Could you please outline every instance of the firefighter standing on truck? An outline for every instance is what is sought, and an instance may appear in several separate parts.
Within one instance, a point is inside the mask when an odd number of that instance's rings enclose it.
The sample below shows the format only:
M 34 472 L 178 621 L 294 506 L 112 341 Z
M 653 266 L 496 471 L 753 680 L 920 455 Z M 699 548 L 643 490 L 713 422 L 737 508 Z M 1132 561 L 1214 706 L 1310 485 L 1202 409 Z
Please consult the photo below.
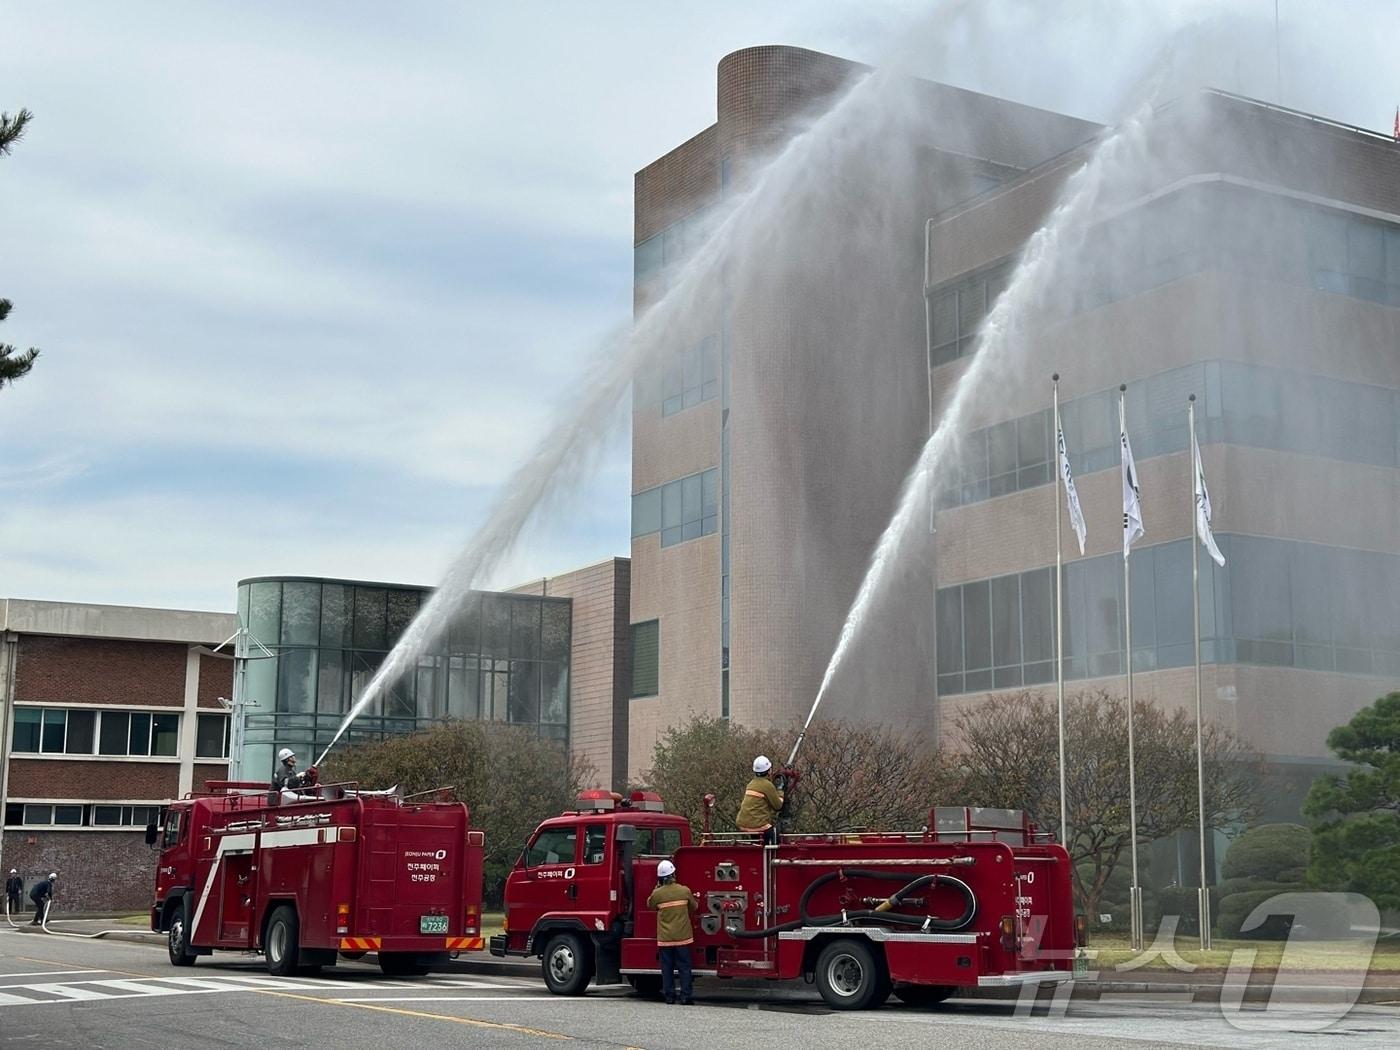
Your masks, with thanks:
M 775 843 L 777 839 L 774 823 L 784 803 L 784 795 L 771 780 L 772 763 L 765 755 L 759 755 L 753 762 L 754 778 L 748 783 L 735 822 L 740 832 L 762 835 L 765 844 Z
M 279 767 L 272 781 L 272 788 L 287 792 L 293 792 L 297 789 L 314 785 L 317 779 L 317 772 L 314 766 L 303 772 L 296 771 L 296 754 L 289 748 L 283 748 L 278 752 Z
M 694 935 L 689 914 L 697 908 L 697 901 L 688 887 L 674 881 L 675 865 L 668 860 L 662 860 L 657 868 L 658 884 L 647 899 L 646 906 L 657 911 L 657 941 L 664 999 L 668 1005 L 677 1002 L 675 991 L 675 971 L 679 970 L 680 986 L 679 1002 L 683 1005 L 693 1005 L 691 947 Z

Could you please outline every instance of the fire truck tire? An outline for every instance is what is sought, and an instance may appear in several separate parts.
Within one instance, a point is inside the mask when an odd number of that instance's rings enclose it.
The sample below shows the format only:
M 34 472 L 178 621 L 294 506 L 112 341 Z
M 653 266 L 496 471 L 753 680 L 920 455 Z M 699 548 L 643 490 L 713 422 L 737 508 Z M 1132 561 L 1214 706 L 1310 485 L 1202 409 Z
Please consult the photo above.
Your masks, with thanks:
M 897 998 L 908 1005 L 917 1007 L 935 1005 L 941 1003 L 953 995 L 956 990 L 955 986 L 906 984 L 895 986 L 894 993 Z
M 828 943 L 819 954 L 815 970 L 815 978 L 818 990 L 825 1002 L 835 1010 L 858 1010 L 877 1005 L 883 1001 L 882 990 L 887 997 L 889 980 L 883 962 L 865 939 L 841 938 Z
M 638 974 L 627 975 L 628 982 L 639 996 L 652 999 L 659 998 L 662 992 L 662 981 L 660 975 Z
M 295 907 L 283 905 L 274 910 L 269 919 L 264 942 L 266 963 L 269 973 L 275 976 L 286 976 L 296 974 L 299 949 L 299 925 Z
M 189 949 L 188 935 L 190 916 L 189 898 L 185 896 L 173 910 L 168 931 L 167 943 L 170 962 L 176 966 L 194 966 L 197 955 Z
M 594 962 L 591 947 L 577 934 L 564 932 L 551 935 L 545 946 L 542 958 L 542 972 L 544 981 L 549 991 L 557 995 L 576 996 L 584 994 L 593 976 Z

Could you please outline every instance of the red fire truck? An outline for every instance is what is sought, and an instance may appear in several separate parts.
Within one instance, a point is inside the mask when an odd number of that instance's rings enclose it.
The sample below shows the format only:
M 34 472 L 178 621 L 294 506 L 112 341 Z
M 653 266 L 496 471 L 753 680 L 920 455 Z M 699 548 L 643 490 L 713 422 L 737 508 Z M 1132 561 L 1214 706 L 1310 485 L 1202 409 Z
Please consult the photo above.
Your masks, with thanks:
M 150 926 L 167 934 L 170 961 L 184 967 L 216 949 L 264 952 L 269 972 L 284 975 L 375 952 L 386 974 L 423 974 L 454 952 L 480 949 L 483 835 L 471 829 L 465 804 L 359 791 L 354 784 L 316 786 L 293 793 L 269 791 L 265 784 L 210 780 L 205 790 L 168 805 L 163 830 L 148 826 L 147 840 L 160 848 Z
M 541 823 L 506 882 L 506 934 L 490 939 L 493 955 L 541 956 L 544 982 L 557 995 L 581 995 L 595 976 L 599 984 L 626 979 L 647 995 L 660 989 L 655 912 L 644 907 L 662 858 L 674 860 L 678 880 L 698 896 L 692 959 L 694 973 L 719 978 L 813 979 L 826 1002 L 838 1010 L 877 1006 L 891 994 L 916 1005 L 939 1002 L 960 988 L 1064 981 L 1085 968 L 1083 921 L 1072 914 L 1071 865 L 1066 851 L 1036 831 L 1020 811 L 939 807 L 931 811 L 927 828 L 915 833 L 868 833 L 782 836 L 778 844 L 765 847 L 755 836 L 706 834 L 695 845 L 686 819 L 666 813 L 658 796 L 638 791 L 626 799 L 610 791 L 583 791 L 575 809 Z

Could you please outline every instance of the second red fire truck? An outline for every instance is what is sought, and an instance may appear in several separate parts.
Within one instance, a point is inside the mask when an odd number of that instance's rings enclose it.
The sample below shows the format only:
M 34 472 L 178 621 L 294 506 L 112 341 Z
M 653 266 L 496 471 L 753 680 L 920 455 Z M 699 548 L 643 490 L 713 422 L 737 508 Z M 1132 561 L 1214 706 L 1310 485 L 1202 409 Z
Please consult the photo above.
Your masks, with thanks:
M 659 861 L 670 858 L 678 879 L 699 897 L 692 961 L 696 975 L 814 981 L 825 1002 L 839 1010 L 876 1006 L 892 994 L 909 1003 L 934 1003 L 964 988 L 1064 981 L 1085 969 L 1083 921 L 1073 915 L 1070 862 L 1065 850 L 1036 831 L 1019 811 L 938 807 L 920 832 L 790 835 L 767 847 L 753 835 L 705 835 L 695 844 L 686 818 L 667 813 L 656 795 L 638 791 L 628 798 L 602 790 L 582 792 L 575 809 L 541 823 L 506 882 L 506 933 L 490 940 L 493 955 L 540 956 L 545 984 L 558 995 L 581 995 L 592 980 L 609 984 L 625 978 L 640 991 L 654 994 L 660 985 L 655 913 L 642 906 L 655 885 Z

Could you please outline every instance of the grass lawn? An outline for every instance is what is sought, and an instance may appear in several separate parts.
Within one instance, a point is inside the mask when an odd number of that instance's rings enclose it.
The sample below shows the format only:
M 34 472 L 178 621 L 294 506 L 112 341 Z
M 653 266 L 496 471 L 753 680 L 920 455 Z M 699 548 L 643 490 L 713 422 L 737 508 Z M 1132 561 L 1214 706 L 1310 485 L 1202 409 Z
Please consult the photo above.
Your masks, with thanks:
M 1386 938 L 1377 942 L 1373 953 L 1365 941 L 1299 941 L 1289 948 L 1289 967 L 1318 971 L 1353 971 L 1368 969 L 1372 973 L 1400 972 L 1400 938 Z M 1258 969 L 1277 969 L 1282 958 L 1286 942 L 1214 939 L 1212 950 L 1201 952 L 1197 937 L 1181 935 L 1175 939 L 1175 950 L 1183 961 L 1195 965 L 1198 971 L 1225 971 L 1235 950 L 1245 949 L 1257 951 L 1253 965 Z M 1101 974 L 1133 959 L 1139 955 L 1130 949 L 1128 934 L 1100 934 L 1092 937 L 1089 946 Z M 1138 969 L 1156 971 L 1178 969 L 1160 956 Z

